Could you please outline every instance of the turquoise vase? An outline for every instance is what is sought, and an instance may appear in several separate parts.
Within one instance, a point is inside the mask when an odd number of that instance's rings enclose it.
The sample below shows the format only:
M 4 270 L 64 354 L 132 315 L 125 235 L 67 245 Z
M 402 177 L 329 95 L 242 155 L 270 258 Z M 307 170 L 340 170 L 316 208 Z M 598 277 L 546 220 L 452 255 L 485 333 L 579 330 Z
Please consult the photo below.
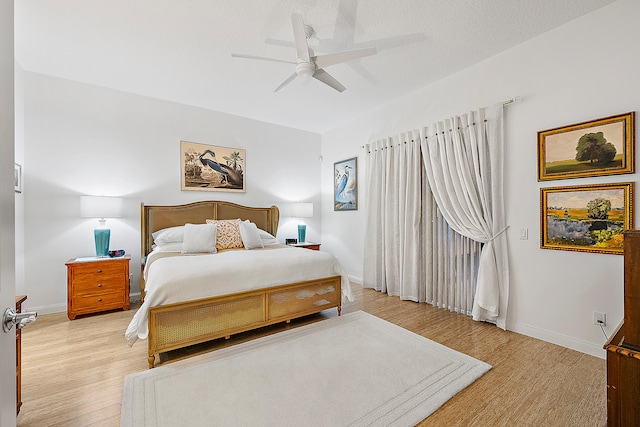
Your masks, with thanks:
M 304 224 L 299 224 L 298 227 L 298 243 L 302 243 L 306 241 L 306 225 Z
M 104 257 L 108 256 L 109 245 L 110 239 L 110 229 L 99 228 L 94 230 L 95 245 L 96 251 L 96 257 Z

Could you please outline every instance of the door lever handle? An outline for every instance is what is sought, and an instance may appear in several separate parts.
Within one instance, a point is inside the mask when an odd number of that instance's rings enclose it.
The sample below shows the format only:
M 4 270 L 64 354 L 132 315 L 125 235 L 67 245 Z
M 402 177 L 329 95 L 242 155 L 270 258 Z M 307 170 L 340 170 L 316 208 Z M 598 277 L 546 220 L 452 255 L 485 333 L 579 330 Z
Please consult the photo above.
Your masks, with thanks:
M 21 329 L 28 324 L 36 320 L 37 316 L 37 312 L 29 312 L 17 313 L 13 308 L 7 308 L 4 314 L 2 323 L 4 332 L 9 332 L 15 324 L 17 329 Z

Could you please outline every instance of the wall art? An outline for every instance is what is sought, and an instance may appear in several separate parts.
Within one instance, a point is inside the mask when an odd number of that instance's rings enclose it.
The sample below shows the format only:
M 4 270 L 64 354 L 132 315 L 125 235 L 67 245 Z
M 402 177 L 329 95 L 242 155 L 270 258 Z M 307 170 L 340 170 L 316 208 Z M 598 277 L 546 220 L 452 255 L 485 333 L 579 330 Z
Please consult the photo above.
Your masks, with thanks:
M 357 157 L 356 157 L 334 163 L 334 211 L 340 211 L 357 210 L 357 162 Z
M 634 173 L 635 169 L 635 158 L 634 154 L 635 140 L 635 112 L 628 113 L 538 132 L 538 180 L 541 181 Z
M 191 191 L 246 192 L 245 178 L 246 172 L 246 151 L 242 149 L 224 147 L 208 145 L 185 141 L 181 141 L 181 190 Z
M 541 248 L 616 254 L 623 254 L 623 231 L 634 227 L 633 206 L 634 182 L 623 183 L 541 188 L 540 192 L 541 202 Z

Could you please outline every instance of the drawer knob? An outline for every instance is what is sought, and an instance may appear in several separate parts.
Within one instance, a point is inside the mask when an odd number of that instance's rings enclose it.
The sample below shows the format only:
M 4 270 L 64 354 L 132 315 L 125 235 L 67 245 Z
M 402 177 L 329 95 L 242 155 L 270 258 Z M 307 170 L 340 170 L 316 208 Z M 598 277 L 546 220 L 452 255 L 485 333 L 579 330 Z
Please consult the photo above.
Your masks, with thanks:
M 100 283 L 96 286 L 101 287 L 102 287 L 102 284 Z
M 98 302 L 102 302 L 102 298 L 98 298 Z
M 102 272 L 102 269 L 98 269 L 97 272 L 100 273 Z

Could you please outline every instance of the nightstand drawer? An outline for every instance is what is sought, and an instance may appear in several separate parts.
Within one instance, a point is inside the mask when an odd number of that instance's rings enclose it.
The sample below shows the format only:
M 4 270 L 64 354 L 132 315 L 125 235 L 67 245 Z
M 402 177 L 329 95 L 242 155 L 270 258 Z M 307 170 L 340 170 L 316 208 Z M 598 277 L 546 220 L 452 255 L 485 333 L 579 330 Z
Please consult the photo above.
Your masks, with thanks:
M 122 290 L 122 284 L 126 277 L 122 275 L 117 276 L 92 277 L 87 280 L 80 280 L 76 278 L 73 283 L 73 294 L 76 295 L 95 294 L 109 292 L 117 292 Z
M 80 312 L 97 312 L 107 310 L 114 308 L 121 308 L 125 301 L 124 293 L 120 292 L 118 293 L 106 293 L 97 295 L 83 296 L 75 297 L 73 301 L 73 310 Z
M 73 279 L 77 281 L 98 280 L 103 280 L 103 278 L 121 278 L 125 273 L 126 267 L 124 263 L 99 262 L 94 262 L 92 263 L 84 263 L 73 267 Z

